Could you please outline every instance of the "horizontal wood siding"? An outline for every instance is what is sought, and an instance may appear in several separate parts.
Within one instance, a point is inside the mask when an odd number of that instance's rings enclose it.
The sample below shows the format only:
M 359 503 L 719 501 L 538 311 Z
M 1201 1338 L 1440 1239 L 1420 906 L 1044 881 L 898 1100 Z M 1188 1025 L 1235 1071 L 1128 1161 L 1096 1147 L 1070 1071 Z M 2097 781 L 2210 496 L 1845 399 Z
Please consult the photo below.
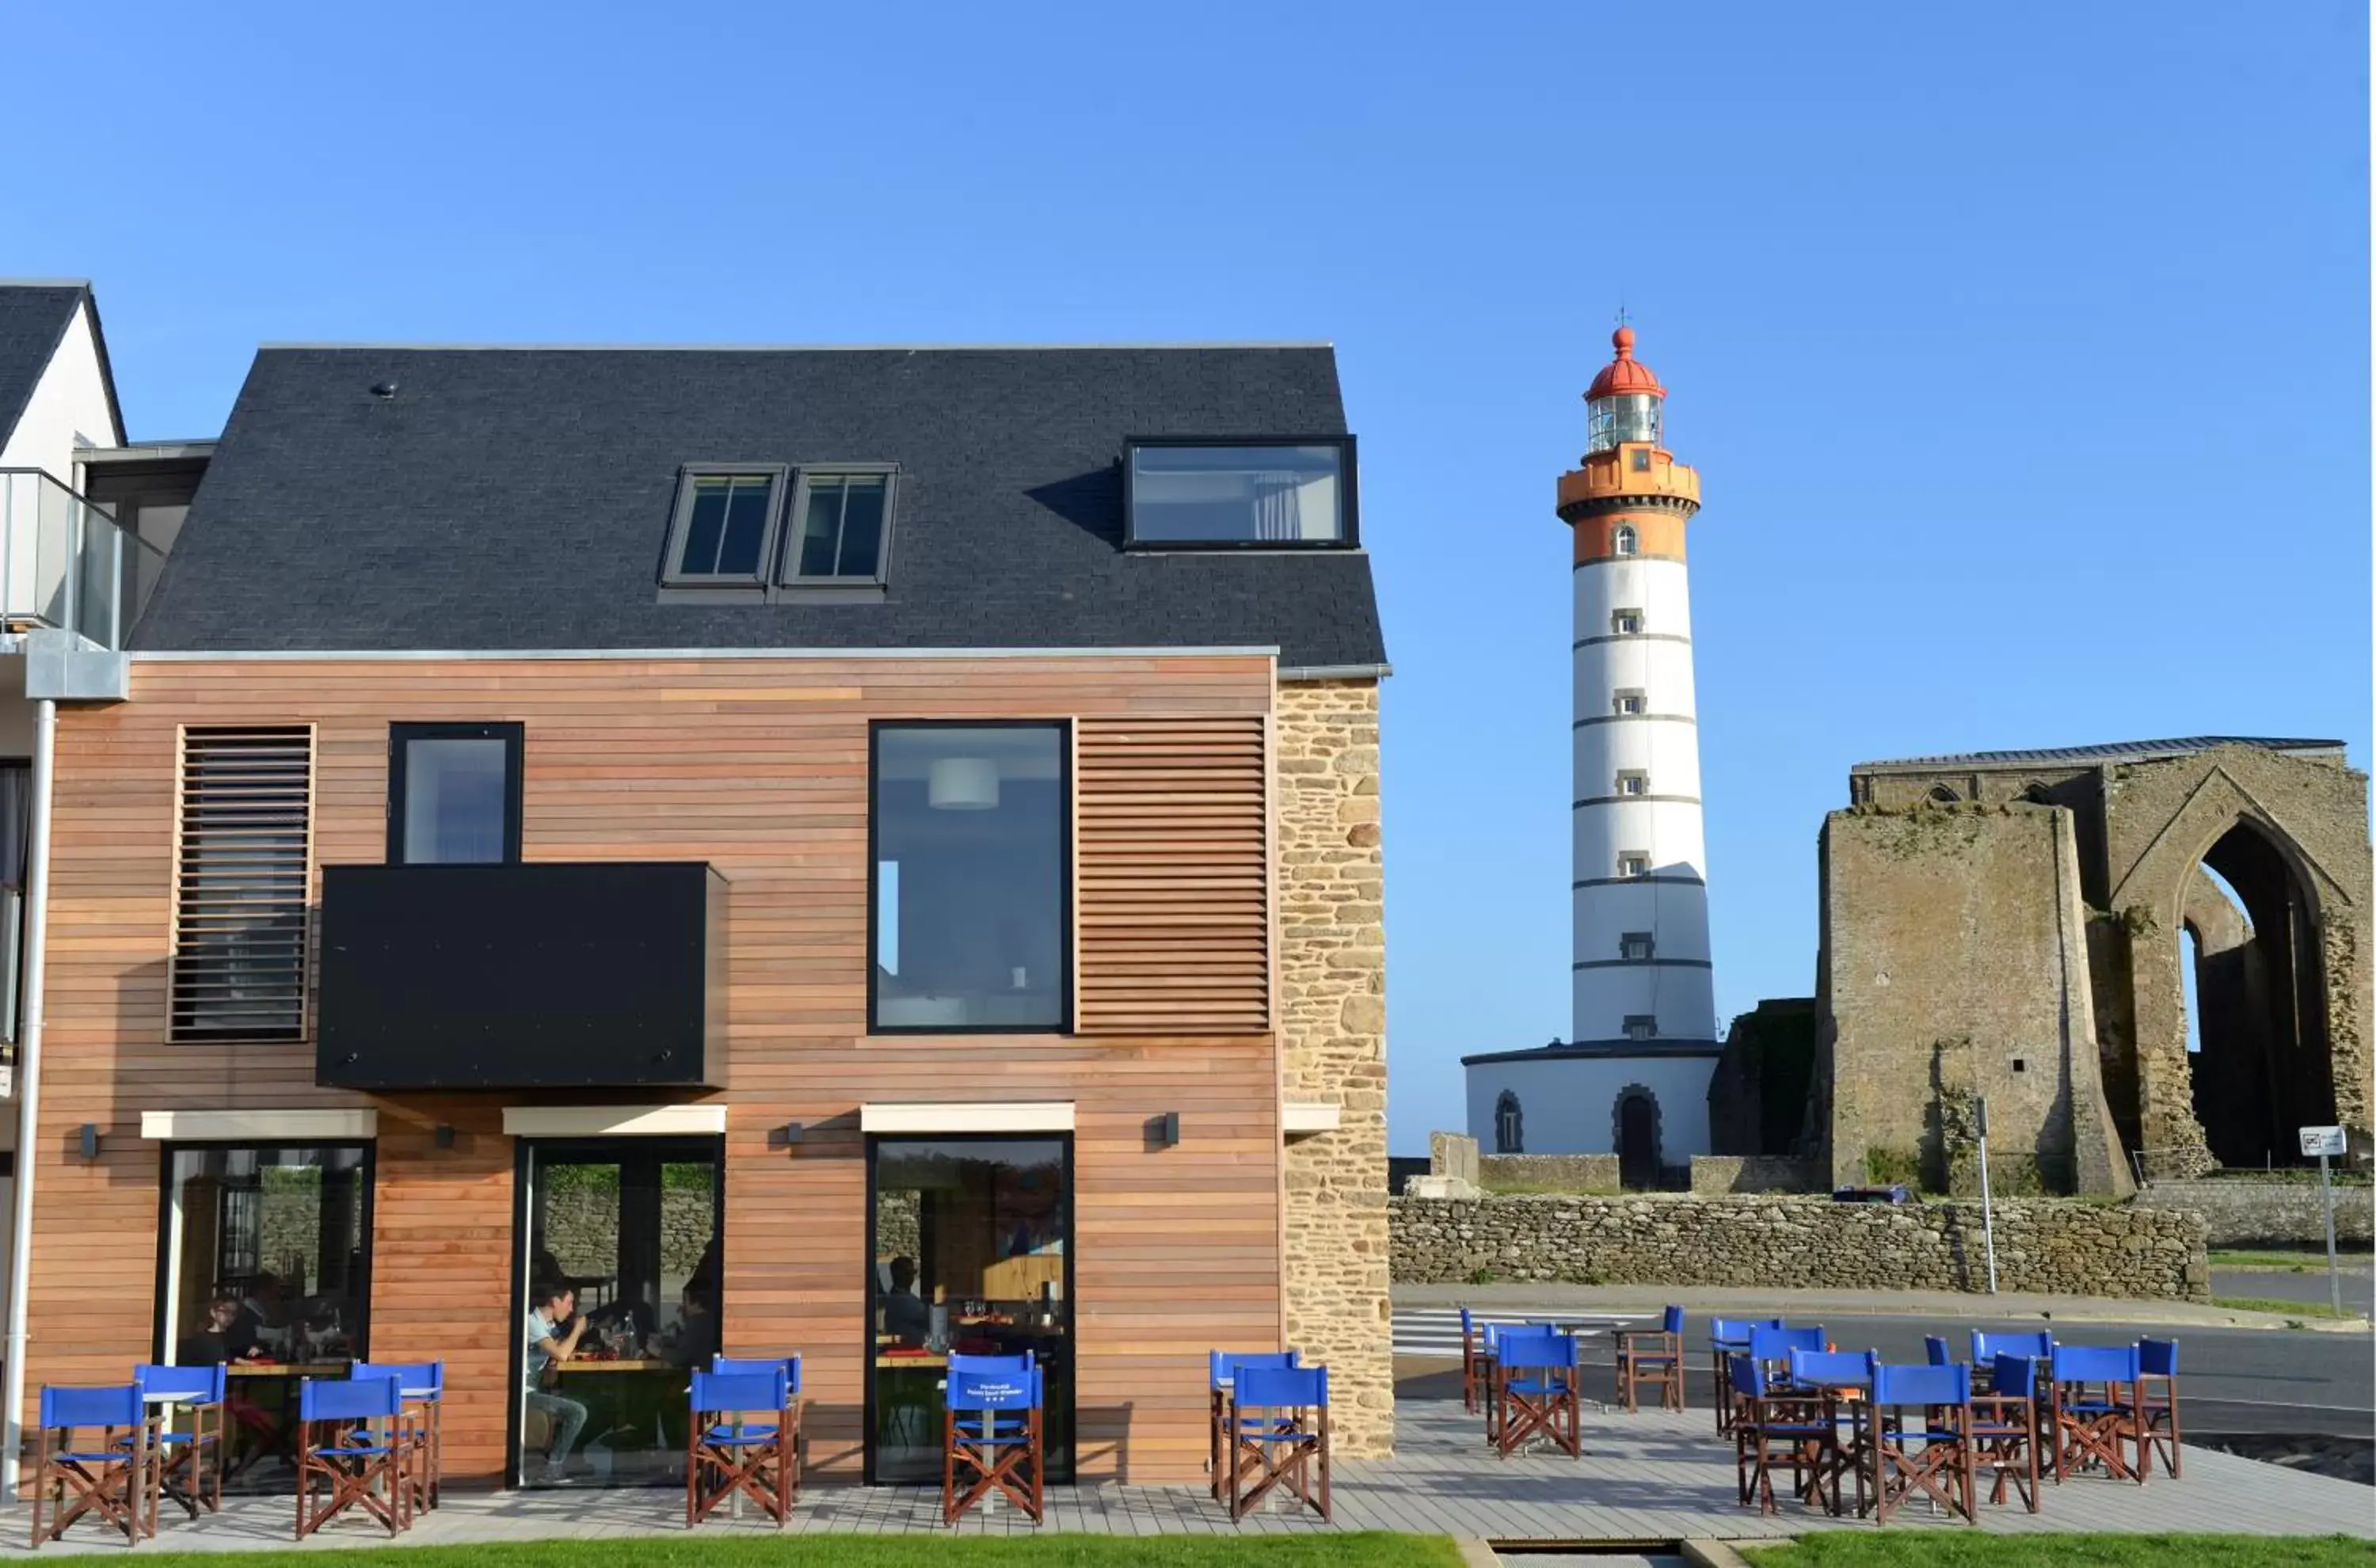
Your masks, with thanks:
M 1254 1034 L 1267 1030 L 1270 984 L 1265 724 L 1260 718 L 1084 719 L 1077 735 L 1079 1026 L 1084 1033 L 1105 1035 L 1185 1028 Z
M 381 1109 L 373 1278 L 373 1353 L 449 1362 L 448 1459 L 456 1472 L 493 1477 L 501 1467 L 512 1350 L 512 1142 L 500 1134 L 500 1106 L 540 1097 L 366 1097 L 315 1087 L 312 1044 L 167 1043 L 176 733 L 181 725 L 315 725 L 316 864 L 383 860 L 389 722 L 520 720 L 525 726 L 524 856 L 532 860 L 707 860 L 728 881 L 727 1142 L 724 1328 L 730 1350 L 802 1350 L 814 1402 L 814 1459 L 854 1474 L 861 1388 L 864 1170 L 857 1109 L 868 1100 L 1071 1100 L 1076 1105 L 1076 1301 L 1083 1473 L 1186 1480 L 1200 1472 L 1206 1348 L 1277 1343 L 1279 1323 L 1277 1062 L 1262 1008 L 1264 948 L 1241 932 L 1191 956 L 1194 1004 L 1164 1006 L 1147 986 L 1109 985 L 1104 966 L 1123 960 L 1104 922 L 1177 874 L 1191 901 L 1253 931 L 1261 904 L 1261 736 L 1272 693 L 1263 658 L 136 662 L 131 703 L 62 712 L 28 1384 L 113 1381 L 152 1348 L 160 1151 L 137 1137 L 141 1111 L 376 1105 Z M 866 1036 L 867 726 L 893 718 L 1074 719 L 1085 755 L 1077 908 L 1099 935 L 1082 935 L 1077 974 L 1098 1036 Z M 1191 822 L 1170 851 L 1148 821 L 1169 791 Z M 1146 1123 L 1176 1111 L 1180 1145 L 1151 1147 Z M 103 1129 L 96 1161 L 72 1152 L 84 1122 Z M 790 1121 L 805 1130 L 790 1149 L 771 1134 Z M 434 1146 L 439 1123 L 457 1128 L 453 1147 Z

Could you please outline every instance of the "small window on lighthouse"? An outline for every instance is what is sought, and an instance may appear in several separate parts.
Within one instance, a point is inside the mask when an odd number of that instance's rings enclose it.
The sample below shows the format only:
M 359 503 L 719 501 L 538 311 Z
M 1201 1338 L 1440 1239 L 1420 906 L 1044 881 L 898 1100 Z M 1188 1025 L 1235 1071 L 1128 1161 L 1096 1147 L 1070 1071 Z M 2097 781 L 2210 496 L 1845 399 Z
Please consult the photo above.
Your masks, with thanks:
M 1620 772 L 1617 777 L 1617 793 L 1622 796 L 1641 796 L 1648 793 L 1646 773 L 1639 771 Z
M 1654 956 L 1654 938 L 1651 932 L 1633 932 L 1624 933 L 1621 940 L 1621 957 L 1627 961 L 1647 961 Z
M 1642 631 L 1643 622 L 1641 612 L 1637 609 L 1619 609 L 1612 613 L 1611 621 L 1612 634 L 1620 636 L 1638 635 Z
M 1625 1016 L 1623 1028 L 1626 1038 L 1634 1040 L 1648 1040 L 1656 1038 L 1657 1030 L 1655 1016 Z
M 1636 531 L 1631 525 L 1621 525 L 1614 531 L 1612 538 L 1612 553 L 1618 556 L 1632 556 L 1637 553 L 1638 542 Z
M 1614 695 L 1613 703 L 1614 714 L 1621 716 L 1641 715 L 1646 711 L 1646 700 L 1644 693 L 1638 690 L 1621 690 Z
M 1631 454 L 1631 467 L 1633 470 L 1640 472 L 1651 471 L 1652 464 L 1651 453 L 1647 448 L 1634 448 Z
M 1649 871 L 1649 857 L 1645 852 L 1628 851 L 1621 854 L 1618 860 L 1618 875 L 1622 878 L 1636 878 L 1646 876 Z

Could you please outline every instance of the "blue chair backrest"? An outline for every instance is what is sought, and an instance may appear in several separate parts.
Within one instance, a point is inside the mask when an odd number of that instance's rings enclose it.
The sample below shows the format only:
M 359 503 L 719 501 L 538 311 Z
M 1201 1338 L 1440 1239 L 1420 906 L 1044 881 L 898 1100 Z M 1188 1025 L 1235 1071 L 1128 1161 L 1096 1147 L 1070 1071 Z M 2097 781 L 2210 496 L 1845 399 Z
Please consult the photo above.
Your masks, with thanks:
M 1296 1368 L 1249 1368 L 1239 1376 L 1235 1390 L 1236 1404 L 1241 1408 L 1325 1408 L 1328 1404 L 1327 1369 L 1324 1366 Z
M 2068 1346 L 2055 1346 L 2049 1360 L 2050 1375 L 2057 1383 L 2134 1383 L 2140 1374 L 2140 1353 L 2136 1345 L 2116 1348 Z
M 1786 1361 L 1793 1351 L 1821 1351 L 1826 1348 L 1825 1332 L 1822 1327 L 1782 1327 L 1758 1326 L 1752 1329 L 1749 1344 L 1750 1354 L 1759 1361 Z
M 359 1361 L 350 1366 L 350 1379 L 366 1379 L 393 1376 L 398 1379 L 401 1390 L 408 1398 L 435 1400 L 443 1397 L 444 1381 L 442 1361 L 410 1363 Z
M 1009 1355 L 950 1354 L 947 1366 L 953 1375 L 960 1372 L 995 1374 L 1015 1375 L 1032 1370 L 1036 1364 L 1033 1352 L 1027 1350 L 1018 1354 Z
M 1032 1409 L 1041 1407 L 1044 1378 L 1036 1366 L 997 1371 L 951 1371 L 947 1383 L 946 1406 L 950 1410 L 979 1412 Z
M 1873 1352 L 1800 1351 L 1793 1351 L 1788 1358 L 1790 1377 L 1793 1383 L 1815 1387 L 1862 1386 L 1869 1383 L 1878 1358 Z
M 1878 1407 L 1961 1405 L 1969 1403 L 1971 1380 L 1969 1365 L 1919 1366 L 1876 1364 L 1873 1370 L 1871 1403 Z
M 40 1400 L 40 1422 L 42 1428 L 104 1427 L 125 1427 L 137 1424 L 143 1419 L 144 1411 L 140 1389 L 137 1383 L 119 1386 L 43 1386 Z
M 2000 1354 L 1993 1363 L 1993 1390 L 1996 1394 L 2014 1397 L 2035 1398 L 2037 1391 L 2038 1362 L 2036 1358 L 2022 1355 Z
M 1684 1330 L 1685 1312 L 1681 1306 L 1669 1306 L 1664 1311 L 1662 1318 L 1662 1332 L 1672 1335 L 1681 1335 Z
M 1747 1347 L 1753 1331 L 1760 1328 L 1780 1328 L 1786 1325 L 1783 1319 L 1759 1320 L 1732 1320 L 1713 1317 L 1710 1321 L 1710 1337 L 1712 1345 L 1718 1348 Z
M 1763 1363 L 1749 1354 L 1737 1353 L 1728 1356 L 1729 1381 L 1734 1392 L 1761 1398 L 1767 1395 L 1767 1383 Z
M 1472 1313 L 1469 1308 L 1464 1306 L 1458 1309 L 1459 1316 L 1464 1337 L 1473 1335 L 1475 1327 Z
M 1987 1364 L 2002 1354 L 2042 1358 L 2052 1354 L 2053 1341 L 2050 1332 L 2007 1334 L 1973 1330 L 1970 1335 L 1972 1353 L 1971 1360 L 1976 1364 Z
M 354 1420 L 393 1417 L 401 1410 L 402 1397 L 398 1378 L 392 1376 L 353 1380 L 309 1379 L 302 1384 L 300 1393 L 300 1416 L 303 1420 Z
M 1952 1364 L 1953 1360 L 1949 1347 L 1943 1337 L 1936 1336 L 1926 1336 L 1924 1340 L 1928 1364 L 1935 1366 L 1944 1366 Z
M 2143 1338 L 2138 1343 L 2139 1369 L 2143 1374 L 2159 1377 L 2176 1377 L 2178 1371 L 2178 1345 L 2177 1341 Z
M 722 1372 L 694 1371 L 689 1401 L 694 1411 L 703 1413 L 780 1411 L 790 1404 L 789 1371 L 782 1362 L 768 1362 L 765 1371 Z
M 710 1372 L 721 1374 L 767 1374 L 780 1370 L 787 1375 L 789 1394 L 800 1394 L 802 1384 L 801 1357 L 797 1354 L 778 1358 L 735 1358 L 717 1353 L 713 1358 Z
M 143 1363 L 135 1366 L 135 1384 L 145 1394 L 169 1395 L 193 1404 L 223 1404 L 227 1390 L 225 1368 L 220 1364 L 195 1366 L 165 1366 Z
M 1578 1345 L 1573 1336 L 1551 1332 L 1526 1335 L 1505 1334 L 1502 1340 L 1498 1360 L 1503 1367 L 1515 1370 L 1539 1369 L 1571 1369 L 1579 1365 Z
M 1240 1369 L 1257 1368 L 1270 1369 L 1291 1368 L 1300 1365 L 1299 1353 L 1292 1348 L 1277 1352 L 1233 1352 L 1216 1350 L 1208 1352 L 1211 1385 L 1217 1388 L 1225 1380 L 1233 1380 Z

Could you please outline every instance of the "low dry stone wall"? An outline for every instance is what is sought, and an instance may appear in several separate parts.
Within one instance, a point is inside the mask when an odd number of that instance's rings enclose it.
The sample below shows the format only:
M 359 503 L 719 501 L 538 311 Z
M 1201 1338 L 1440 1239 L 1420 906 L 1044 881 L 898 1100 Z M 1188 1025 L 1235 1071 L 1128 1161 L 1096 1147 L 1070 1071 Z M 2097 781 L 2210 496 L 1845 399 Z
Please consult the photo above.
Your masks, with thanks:
M 1492 1280 L 1788 1289 L 1979 1290 L 1987 1285 L 1981 1213 L 1978 1204 L 1947 1203 L 1882 1206 L 1781 1196 L 1674 1196 L 1645 1194 L 1618 1197 L 1507 1195 L 1471 1200 L 1395 1197 L 1389 1213 L 1394 1277 L 1397 1283 L 1446 1284 Z M 2005 1200 L 1994 1206 L 2000 1289 L 2132 1298 L 2204 1299 L 2209 1289 L 2203 1222 L 2191 1213 L 2047 1200 Z
M 2270 1245 L 2324 1245 L 2323 1204 L 2317 1183 L 2228 1179 L 2200 1181 L 2156 1181 L 2135 1198 L 2137 1206 L 2187 1212 L 2199 1216 L 2205 1225 L 2207 1244 L 2215 1247 Z M 2335 1232 L 2339 1243 L 2366 1248 L 2376 1229 L 2376 1194 L 2367 1183 L 2337 1184 L 2334 1193 Z
M 1697 1194 L 1774 1193 L 1803 1194 L 1825 1191 L 1824 1179 L 1826 1173 L 1816 1160 L 1770 1156 L 1693 1156 L 1690 1164 L 1692 1191 Z
M 1483 1155 L 1477 1159 L 1479 1184 L 1506 1183 L 1550 1187 L 1565 1192 L 1618 1192 L 1621 1187 L 1619 1158 L 1614 1153 L 1566 1155 Z

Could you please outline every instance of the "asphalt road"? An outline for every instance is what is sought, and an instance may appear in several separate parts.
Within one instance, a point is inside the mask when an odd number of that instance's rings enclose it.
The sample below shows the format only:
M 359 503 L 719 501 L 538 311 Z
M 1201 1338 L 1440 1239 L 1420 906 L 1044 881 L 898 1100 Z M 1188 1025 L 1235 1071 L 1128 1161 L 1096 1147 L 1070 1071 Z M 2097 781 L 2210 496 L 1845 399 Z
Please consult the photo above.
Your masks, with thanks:
M 2376 1337 L 2361 1333 L 2161 1327 L 2088 1322 L 2057 1327 L 2057 1337 L 2071 1344 L 2125 1344 L 2145 1336 L 2180 1340 L 2180 1409 L 2190 1437 L 2251 1433 L 2376 1437 L 2376 1405 L 2371 1405 L 2371 1386 L 2376 1386 Z M 1892 1362 L 1925 1360 L 1924 1335 L 1941 1331 L 1937 1317 L 1842 1315 L 1826 1324 L 1831 1340 L 1842 1349 L 1871 1348 Z M 1458 1361 L 1407 1356 L 1396 1360 L 1398 1397 L 1458 1399 Z M 1710 1408 L 1712 1384 L 1705 1349 L 1695 1338 L 1687 1337 L 1687 1397 L 1693 1408 Z M 1963 1322 L 1949 1337 L 1960 1355 L 1969 1350 L 1965 1329 L 2035 1333 L 2039 1324 L 1975 1318 Z M 1608 1340 L 1586 1340 L 1586 1364 L 1602 1369 L 1602 1377 L 1586 1376 L 1586 1394 L 1604 1395 L 1613 1378 Z
M 2332 1297 L 2328 1272 L 2323 1258 L 2304 1265 L 2302 1271 L 2213 1267 L 2211 1274 L 2211 1293 L 2217 1298 L 2245 1298 L 2328 1305 Z M 2367 1316 L 2376 1313 L 2376 1278 L 2362 1260 L 2357 1268 L 2347 1257 L 2338 1272 L 2345 1310 Z

